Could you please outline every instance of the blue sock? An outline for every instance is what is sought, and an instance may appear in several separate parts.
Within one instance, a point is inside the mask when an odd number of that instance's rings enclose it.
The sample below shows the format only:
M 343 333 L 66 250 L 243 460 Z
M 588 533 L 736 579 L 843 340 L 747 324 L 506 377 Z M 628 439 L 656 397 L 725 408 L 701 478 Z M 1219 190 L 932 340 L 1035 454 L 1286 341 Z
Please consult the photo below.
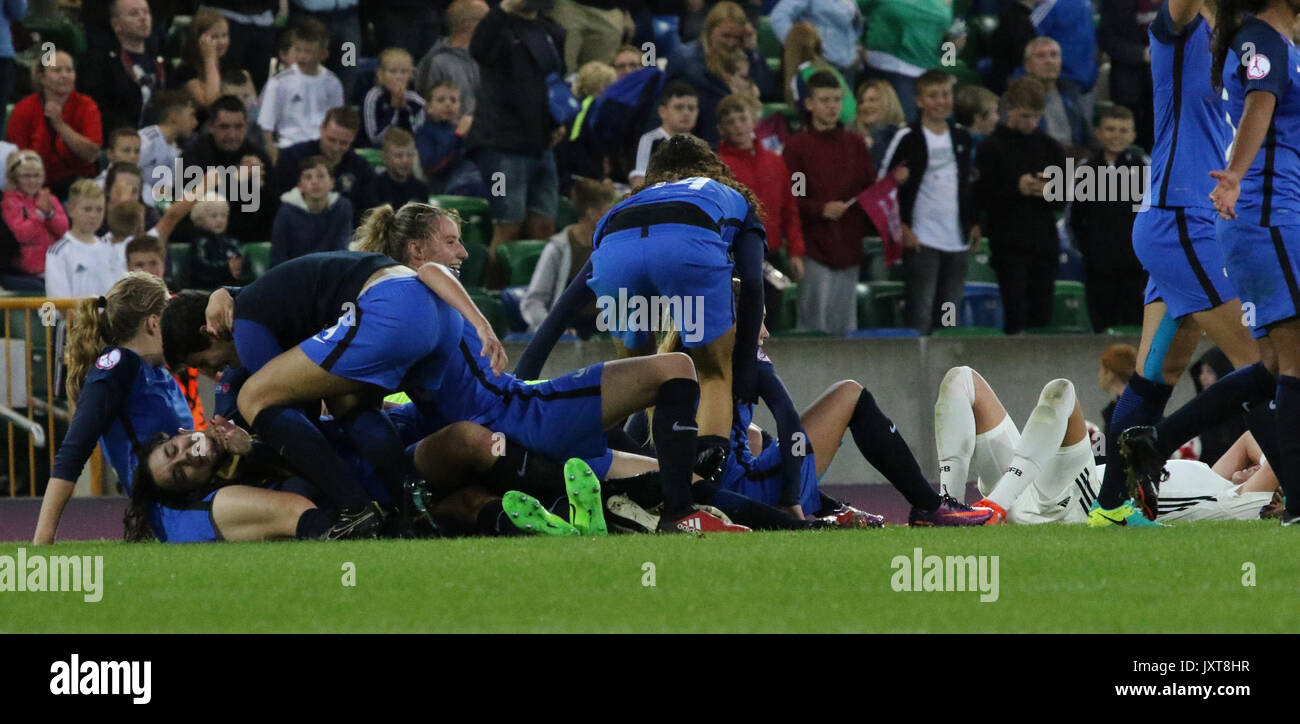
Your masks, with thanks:
M 1127 490 L 1124 472 L 1118 446 L 1118 438 L 1123 431 L 1135 426 L 1153 425 L 1159 421 L 1173 389 L 1170 385 L 1148 379 L 1139 374 L 1134 374 L 1118 399 L 1109 424 L 1106 440 L 1106 457 L 1107 465 L 1097 500 L 1102 508 L 1113 509 L 1121 505 L 1127 496 Z
M 253 422 L 253 428 L 263 440 L 269 443 L 298 472 L 315 485 L 342 511 L 356 512 L 372 501 L 360 484 L 348 473 L 349 469 L 316 426 L 311 423 L 302 411 L 288 407 L 269 407 L 262 410 Z
M 1278 383 L 1261 362 L 1238 369 L 1206 388 L 1194 399 L 1174 412 L 1156 426 L 1157 438 L 1157 448 L 1164 457 L 1168 457 L 1182 445 L 1200 433 L 1219 424 L 1227 418 L 1245 413 L 1244 403 L 1254 404 L 1272 399 L 1278 388 Z
M 366 460 L 370 463 L 391 499 L 396 502 L 402 499 L 402 486 L 407 475 L 405 451 L 399 433 L 388 416 L 378 409 L 368 408 L 354 412 L 339 422 L 344 430 Z
M 1276 411 L 1278 450 L 1277 458 L 1269 460 L 1279 479 L 1286 500 L 1287 510 L 1291 515 L 1300 515 L 1300 378 L 1280 374 L 1277 378 L 1276 395 Z

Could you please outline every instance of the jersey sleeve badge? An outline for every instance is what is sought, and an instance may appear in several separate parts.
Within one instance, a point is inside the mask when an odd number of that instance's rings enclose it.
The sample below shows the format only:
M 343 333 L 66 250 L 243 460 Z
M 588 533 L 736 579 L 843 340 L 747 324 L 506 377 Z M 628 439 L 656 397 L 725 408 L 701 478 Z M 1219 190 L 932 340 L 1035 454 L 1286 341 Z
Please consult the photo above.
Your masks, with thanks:
M 114 368 L 119 362 L 121 358 L 121 353 L 119 349 L 112 349 L 100 356 L 96 361 L 96 368 L 103 370 L 109 370 Z
M 1251 58 L 1247 66 L 1246 75 L 1249 80 L 1259 80 L 1267 77 L 1271 69 L 1271 63 L 1266 55 L 1259 53 L 1255 53 Z

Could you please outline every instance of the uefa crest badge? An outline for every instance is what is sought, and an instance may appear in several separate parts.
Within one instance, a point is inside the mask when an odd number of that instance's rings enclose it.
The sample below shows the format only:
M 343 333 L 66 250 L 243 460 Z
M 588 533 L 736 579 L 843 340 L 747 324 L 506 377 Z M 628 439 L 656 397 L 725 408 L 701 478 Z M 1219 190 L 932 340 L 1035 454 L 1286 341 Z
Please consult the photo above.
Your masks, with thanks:
M 119 362 L 121 357 L 121 353 L 119 349 L 112 349 L 99 357 L 96 361 L 96 368 L 103 370 L 108 370 L 114 368 Z
M 1246 72 L 1248 80 L 1259 80 L 1265 78 L 1269 73 L 1271 68 L 1271 64 L 1267 56 L 1259 53 L 1255 53 L 1247 65 Z

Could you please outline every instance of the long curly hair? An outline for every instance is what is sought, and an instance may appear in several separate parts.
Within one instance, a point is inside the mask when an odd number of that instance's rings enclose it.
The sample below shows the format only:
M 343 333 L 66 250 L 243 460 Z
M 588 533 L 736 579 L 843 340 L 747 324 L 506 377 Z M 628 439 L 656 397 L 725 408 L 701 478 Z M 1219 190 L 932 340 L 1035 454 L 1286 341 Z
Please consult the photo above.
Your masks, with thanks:
M 752 190 L 735 178 L 730 169 L 719 159 L 706 142 L 691 134 L 678 134 L 664 141 L 651 157 L 644 180 L 632 191 L 634 195 L 657 183 L 671 182 L 689 178 L 710 178 L 739 192 L 746 200 L 755 214 L 762 216 L 762 206 Z
M 147 273 L 138 271 L 129 273 L 113 285 L 108 294 L 102 297 L 82 299 L 76 304 L 68 329 L 65 359 L 69 400 L 75 403 L 91 366 L 105 346 L 122 344 L 134 337 L 150 315 L 161 315 L 168 299 L 168 291 L 164 281 Z

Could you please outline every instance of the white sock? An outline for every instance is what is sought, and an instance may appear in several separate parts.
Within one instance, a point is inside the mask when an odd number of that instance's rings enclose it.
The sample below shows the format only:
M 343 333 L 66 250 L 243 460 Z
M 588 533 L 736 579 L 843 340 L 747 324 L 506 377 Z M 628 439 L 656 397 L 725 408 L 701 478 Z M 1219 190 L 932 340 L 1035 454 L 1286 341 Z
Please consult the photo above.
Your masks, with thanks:
M 935 425 L 936 447 L 939 464 L 940 495 L 950 495 L 959 501 L 964 498 L 971 458 L 975 449 L 976 431 L 973 407 L 974 401 L 974 387 L 971 367 L 959 366 L 949 370 L 941 383 L 935 406 Z
M 982 497 L 987 497 L 1013 460 L 1015 451 L 1020 443 L 1020 431 L 1008 413 L 995 427 L 976 436 L 974 455 L 972 459 L 972 467 L 975 473 L 978 491 Z
M 1057 379 L 1048 383 L 1043 389 L 1037 405 L 1031 414 L 1022 432 L 1020 444 L 1016 446 L 1014 456 L 1011 463 L 987 497 L 1005 510 L 1011 507 L 1029 485 L 1035 481 L 1061 447 L 1069 416 L 1075 405 L 1075 391 L 1071 382 L 1064 379 Z

